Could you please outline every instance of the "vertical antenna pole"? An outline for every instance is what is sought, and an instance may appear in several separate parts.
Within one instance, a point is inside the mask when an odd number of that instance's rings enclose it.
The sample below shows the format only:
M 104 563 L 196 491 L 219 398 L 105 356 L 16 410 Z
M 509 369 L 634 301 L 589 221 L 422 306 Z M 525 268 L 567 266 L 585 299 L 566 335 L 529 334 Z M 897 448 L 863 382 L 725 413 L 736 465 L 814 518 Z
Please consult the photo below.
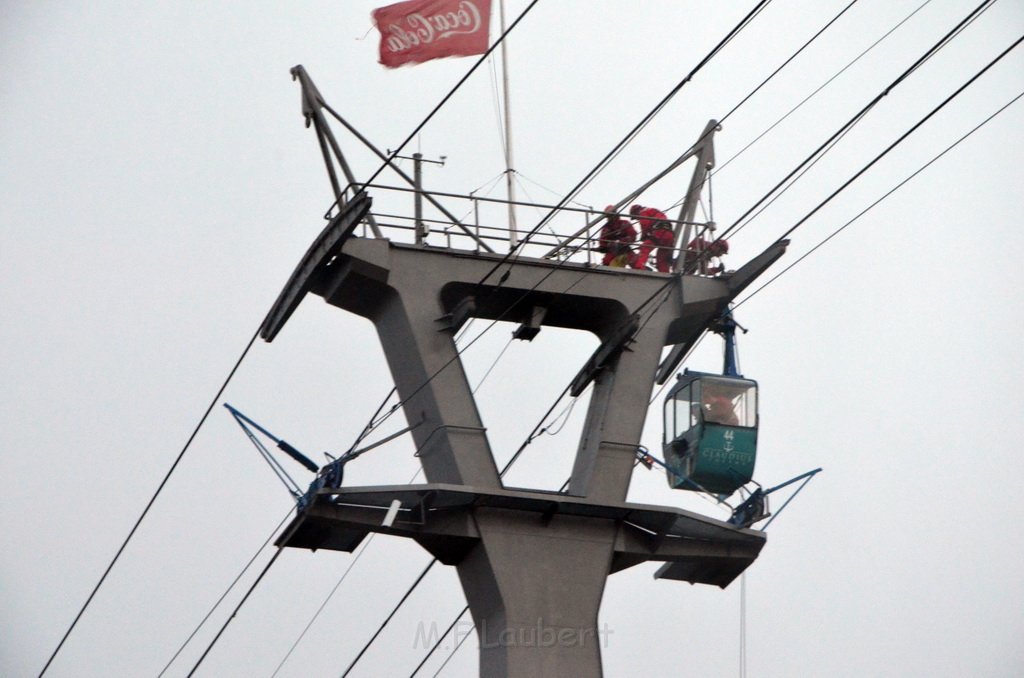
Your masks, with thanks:
M 415 231 L 415 240 L 416 244 L 422 244 L 425 236 L 425 230 L 423 226 L 422 173 L 422 154 L 418 152 L 412 154 L 414 165 L 414 207 L 415 219 L 414 223 Z
M 509 77 L 507 46 L 507 40 L 502 40 L 501 45 L 503 82 L 505 150 L 506 170 L 506 181 L 508 204 L 509 232 L 509 241 L 510 249 L 516 247 L 518 240 L 515 207 L 515 195 L 513 175 L 513 151 L 510 114 Z M 505 9 L 504 0 L 499 1 L 500 24 L 503 35 L 506 30 Z

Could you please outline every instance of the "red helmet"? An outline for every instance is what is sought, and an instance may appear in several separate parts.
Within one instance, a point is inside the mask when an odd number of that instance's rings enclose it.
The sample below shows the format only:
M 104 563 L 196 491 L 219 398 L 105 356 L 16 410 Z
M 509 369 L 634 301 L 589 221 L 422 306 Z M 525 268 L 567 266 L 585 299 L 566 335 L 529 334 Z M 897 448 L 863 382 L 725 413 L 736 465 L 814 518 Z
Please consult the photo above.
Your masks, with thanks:
M 604 213 L 615 213 L 616 211 L 616 206 L 612 204 L 608 204 L 604 209 Z
M 727 240 L 721 239 L 720 240 L 714 241 L 709 249 L 711 249 L 718 255 L 723 255 L 729 253 L 729 245 Z
M 644 208 L 641 204 L 635 204 L 630 207 L 629 213 L 634 216 L 640 213 Z

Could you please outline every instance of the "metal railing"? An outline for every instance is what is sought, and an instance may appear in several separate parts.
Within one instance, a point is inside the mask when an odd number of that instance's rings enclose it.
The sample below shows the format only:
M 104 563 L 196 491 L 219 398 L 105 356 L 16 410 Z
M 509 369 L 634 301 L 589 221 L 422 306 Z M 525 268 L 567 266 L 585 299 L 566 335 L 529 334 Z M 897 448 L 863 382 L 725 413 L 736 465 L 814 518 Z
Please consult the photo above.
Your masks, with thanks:
M 491 251 L 501 253 L 509 251 L 511 232 L 507 225 L 509 204 L 521 209 L 536 210 L 536 220 L 525 220 L 543 225 L 519 246 L 519 256 L 592 265 L 599 265 L 604 257 L 599 249 L 599 237 L 606 215 L 605 211 L 586 207 L 572 207 L 434 191 L 429 192 L 434 200 L 445 199 L 447 215 L 435 210 L 429 217 L 422 200 L 422 192 L 410 187 L 374 184 L 346 188 L 347 199 L 357 190 L 366 190 L 374 199 L 373 219 L 380 233 L 393 242 L 412 244 L 471 252 Z M 671 249 L 673 262 L 683 249 L 652 246 L 648 261 L 653 265 L 660 250 Z M 688 223 L 697 227 L 698 238 L 710 225 L 702 222 L 681 222 L 669 219 L 675 230 Z M 376 237 L 367 218 L 360 228 L 362 237 Z M 630 244 L 634 253 L 639 249 L 639 241 Z M 465 215 L 457 220 L 449 217 L 459 214 Z M 618 213 L 628 219 L 628 213 Z

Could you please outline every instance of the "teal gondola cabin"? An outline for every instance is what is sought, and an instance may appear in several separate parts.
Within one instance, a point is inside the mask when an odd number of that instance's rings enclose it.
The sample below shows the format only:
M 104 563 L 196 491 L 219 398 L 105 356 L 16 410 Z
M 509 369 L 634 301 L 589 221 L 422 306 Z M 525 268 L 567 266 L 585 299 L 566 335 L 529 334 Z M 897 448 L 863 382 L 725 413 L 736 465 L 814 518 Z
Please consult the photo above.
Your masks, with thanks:
M 729 495 L 751 480 L 755 466 L 758 422 L 757 403 L 757 385 L 755 381 L 738 377 L 708 374 L 686 370 L 677 376 L 678 381 L 666 397 L 664 407 L 664 430 L 663 449 L 669 485 L 675 489 L 703 491 L 719 495 Z

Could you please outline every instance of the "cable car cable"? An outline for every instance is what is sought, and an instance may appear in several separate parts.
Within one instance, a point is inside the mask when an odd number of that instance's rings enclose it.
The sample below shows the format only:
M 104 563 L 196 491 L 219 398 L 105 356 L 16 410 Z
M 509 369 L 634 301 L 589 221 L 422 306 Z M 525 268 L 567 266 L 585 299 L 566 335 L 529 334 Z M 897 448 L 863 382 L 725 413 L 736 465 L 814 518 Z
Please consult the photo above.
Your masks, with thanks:
M 843 133 L 858 121 L 894 89 L 904 82 L 912 74 L 947 44 L 995 1 L 993 0 L 984 0 L 980 4 L 894 80 L 857 113 L 788 174 L 740 217 L 717 238 L 716 242 L 724 239 L 747 217 L 807 164 L 816 157 Z
M 278 525 L 273 529 L 268 537 L 256 551 L 198 624 L 159 673 L 157 678 L 161 678 L 206 623 L 212 615 L 252 565 L 258 557 L 289 518 L 296 507 L 292 506 Z
M 188 674 L 189 678 L 193 676 L 226 629 L 257 586 L 283 551 L 283 547 L 279 546 L 272 557 L 265 566 L 231 614 Z
M 456 645 L 453 650 L 433 675 L 432 678 L 437 678 L 464 643 L 471 634 L 465 633 Z
M 737 221 L 718 237 L 716 241 L 723 240 L 731 231 L 736 230 L 740 222 L 807 164 L 817 162 L 822 151 L 826 152 L 883 97 L 917 68 L 933 55 L 975 19 L 979 10 L 983 11 L 995 0 L 986 0 L 956 27 L 934 46 L 912 66 L 845 125 L 809 156 L 778 184 L 742 215 Z M 1018 40 L 960 88 L 937 108 L 901 137 L 852 178 L 820 204 L 799 222 L 776 240 L 777 243 L 782 240 L 825 204 L 837 195 L 879 159 L 885 155 L 958 94 L 1007 53 L 1019 44 Z M 637 307 L 642 308 L 652 301 L 671 284 L 673 280 L 669 280 Z
M 727 235 L 736 230 L 739 224 L 803 168 L 810 163 L 816 163 L 820 158 L 825 153 L 870 111 L 878 102 L 955 37 L 985 11 L 996 0 L 985 0 L 977 7 L 902 74 L 819 147 L 749 209 L 717 238 L 715 242 L 724 240 Z M 666 288 L 673 283 L 671 279 L 649 296 L 638 308 L 642 308 L 655 299 Z
M 481 388 L 483 384 L 511 345 L 515 338 L 514 336 L 510 336 L 505 345 L 481 378 L 475 387 L 471 390 L 471 394 L 475 395 L 477 391 Z
M 1014 49 L 1024 40 L 1024 35 L 1022 35 L 990 62 L 934 108 L 924 117 L 898 138 L 854 175 L 839 187 L 817 206 L 780 236 L 777 242 L 782 240 L 792 233 L 828 203 L 892 150 L 918 129 Z
M 987 118 L 901 181 L 895 186 L 873 202 L 851 219 L 842 225 L 792 263 L 737 303 L 734 308 L 741 306 L 828 242 L 868 212 L 902 187 L 993 119 L 1024 96 L 1024 90 Z
M 858 0 L 852 0 L 798 49 L 792 54 L 758 85 L 739 102 L 721 119 L 720 123 L 723 122 L 751 98 L 763 87 L 810 45 L 849 10 Z
M 414 669 L 410 675 L 410 678 L 414 677 L 430 658 L 439 646 L 441 641 L 448 636 L 469 609 L 467 604 L 455 619 L 435 643 L 427 654 Z M 451 655 L 449 655 L 449 659 L 460 646 L 468 634 L 465 635 L 456 645 Z M 436 676 L 447 663 L 447 659 L 435 675 Z
M 740 231 L 764 211 L 795 184 L 798 181 L 818 162 L 858 123 L 862 120 L 864 115 L 866 115 L 866 111 L 862 111 L 861 117 L 832 142 L 822 153 L 811 162 L 795 177 L 784 187 L 754 213 L 747 218 L 741 223 L 734 224 L 733 236 Z M 973 18 L 966 24 L 957 30 L 954 36 L 958 35 L 986 11 L 991 5 Z
M 432 558 L 391 612 L 381 624 L 371 638 L 364 646 L 342 674 L 341 678 L 346 678 L 360 659 L 380 634 L 429 571 L 438 561 L 436 558 Z
M 40 678 L 44 675 L 122 554 L 172 475 L 204 424 L 259 335 L 258 329 L 249 340 L 239 357 L 198 422 L 169 469 L 146 505 L 88 597 L 45 664 L 39 675 Z
M 741 223 L 734 224 L 735 228 L 732 231 L 730 237 L 734 237 L 747 226 L 768 209 L 809 172 L 837 146 L 866 116 L 861 116 L 860 118 L 829 143 L 825 149 L 805 166 L 794 176 L 787 180 L 787 184 L 772 195 L 770 199 L 762 204 Z
M 716 175 L 790 116 L 830 84 L 837 78 L 887 38 L 933 0 L 926 0 L 924 2 L 867 48 L 791 109 L 762 132 L 756 137 L 727 160 L 710 172 L 710 176 Z
M 849 123 L 806 159 L 794 171 L 800 170 L 798 174 L 794 177 L 792 173 L 785 178 L 722 234 L 717 240 L 723 240 L 730 233 L 734 236 L 766 210 L 798 181 L 831 150 L 847 134 L 861 121 L 873 104 L 870 105 L 856 115 Z M 966 22 L 954 29 L 951 37 L 947 34 L 943 47 L 961 32 L 989 8 L 990 4 L 979 13 Z M 764 202 L 769 195 L 773 195 L 770 200 Z M 782 184 L 786 185 L 779 190 Z M 758 210 L 750 214 L 754 209 Z M 803 164 L 807 165 L 800 169 Z

